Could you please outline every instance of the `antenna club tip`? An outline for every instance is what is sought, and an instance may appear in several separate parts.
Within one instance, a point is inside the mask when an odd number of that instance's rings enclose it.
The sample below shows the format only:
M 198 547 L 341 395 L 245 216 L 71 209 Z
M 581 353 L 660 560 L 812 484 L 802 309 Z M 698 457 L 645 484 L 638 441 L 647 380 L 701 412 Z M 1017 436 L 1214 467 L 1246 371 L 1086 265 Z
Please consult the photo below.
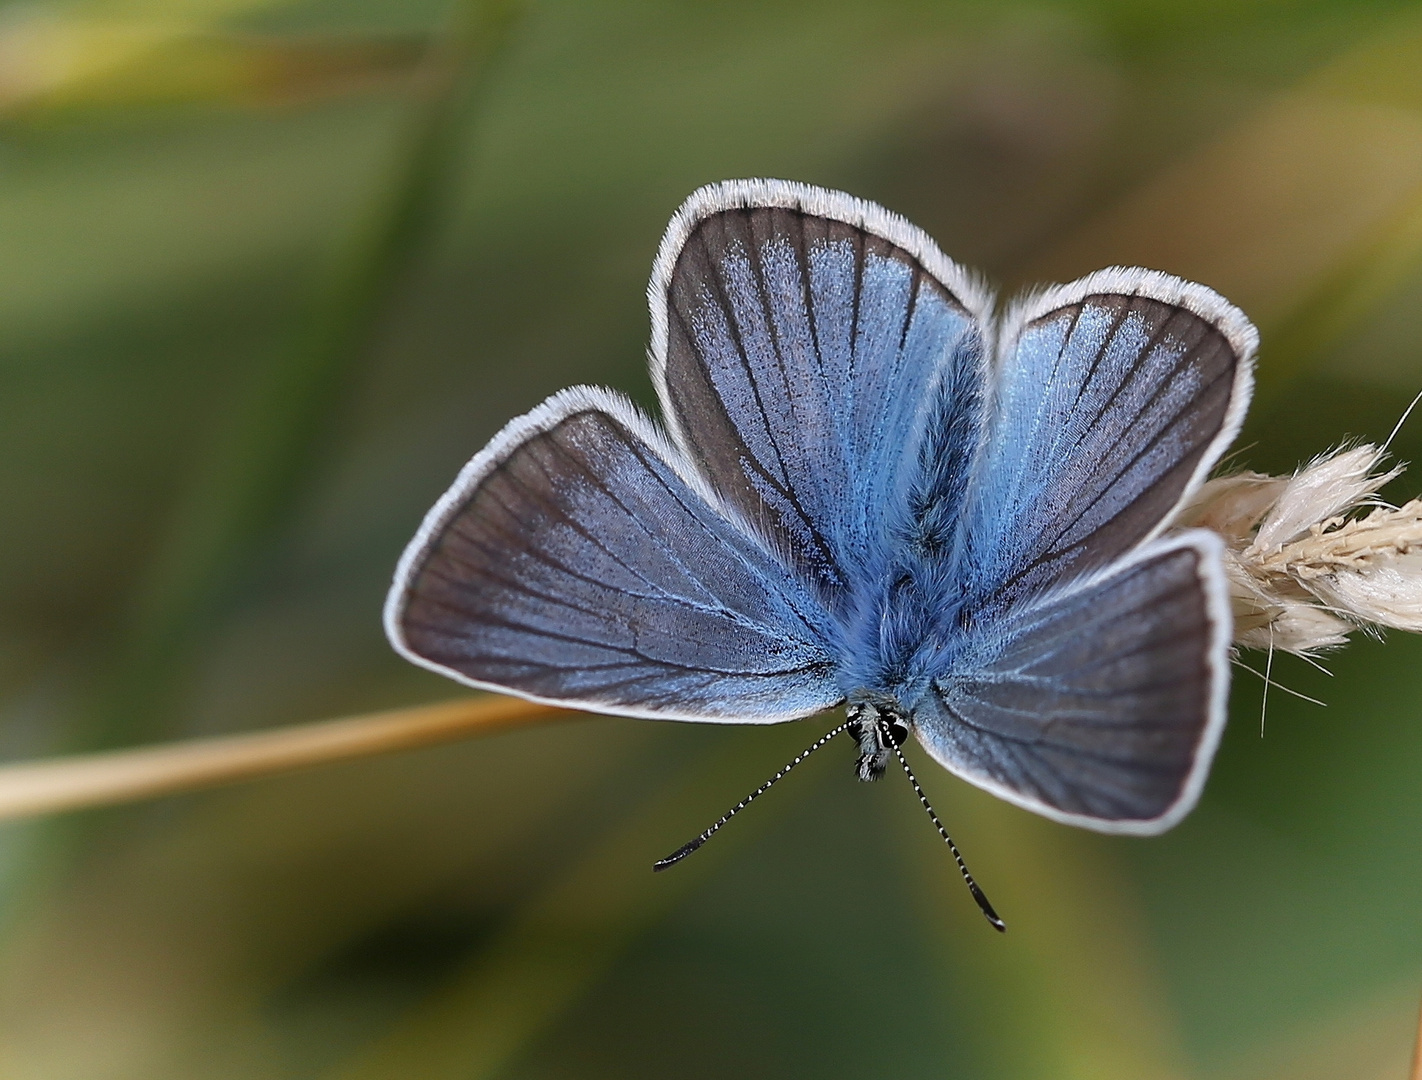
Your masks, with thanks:
M 652 868 L 654 872 L 659 872 L 668 868 L 691 854 L 703 844 L 706 838 L 702 836 L 686 844 L 671 854 L 655 862 Z
M 981 889 L 974 881 L 969 880 L 969 889 L 984 916 L 994 928 L 1000 932 L 1005 933 L 1007 928 L 1005 923 L 996 912 Z

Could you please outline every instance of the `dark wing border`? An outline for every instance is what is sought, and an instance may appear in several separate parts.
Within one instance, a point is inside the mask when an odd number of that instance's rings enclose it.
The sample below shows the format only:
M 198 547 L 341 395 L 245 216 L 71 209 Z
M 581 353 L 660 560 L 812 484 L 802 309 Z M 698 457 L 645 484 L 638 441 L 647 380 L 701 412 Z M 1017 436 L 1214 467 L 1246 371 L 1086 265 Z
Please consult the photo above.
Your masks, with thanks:
M 803 710 L 761 717 L 749 721 L 667 710 L 602 707 L 584 700 L 544 698 L 498 684 L 479 681 L 424 657 L 409 646 L 402 626 L 412 583 L 449 521 L 460 513 L 484 479 L 532 437 L 552 429 L 570 415 L 591 410 L 605 413 L 648 446 L 707 506 L 753 543 L 759 544 L 754 531 L 720 499 L 678 448 L 671 444 L 661 429 L 624 396 L 606 388 L 582 385 L 560 391 L 529 412 L 509 422 L 461 470 L 454 482 L 430 509 L 398 561 L 383 611 L 384 632 L 395 651 L 409 662 L 473 688 L 519 697 L 541 704 L 615 716 L 710 723 L 778 723 L 805 717 Z
M 1138 296 L 1183 308 L 1215 327 L 1224 337 L 1236 355 L 1235 374 L 1223 423 L 1204 453 L 1173 507 L 1137 544 L 1134 551 L 1161 535 L 1198 491 L 1242 427 L 1255 388 L 1254 365 L 1259 343 L 1258 331 L 1244 312 L 1210 287 L 1160 271 L 1139 267 L 1111 266 L 1065 284 L 1046 287 L 1020 295 L 1007 308 L 997 326 L 988 394 L 996 398 L 999 372 L 1004 364 L 1010 363 L 1024 329 L 1034 321 L 1096 295 Z M 994 415 L 995 402 L 989 401 L 989 415 Z
M 940 761 L 944 768 L 958 777 L 1014 805 L 1057 822 L 1106 834 L 1145 836 L 1159 835 L 1179 823 L 1197 804 L 1227 723 L 1233 616 L 1223 561 L 1224 543 L 1218 535 L 1206 530 L 1191 529 L 1138 546 L 1127 556 L 1060 589 L 1051 591 L 1023 608 L 1023 612 L 1094 585 L 1140 563 L 1177 549 L 1190 548 L 1197 552 L 1197 572 L 1204 595 L 1211 633 L 1206 659 L 1210 678 L 1207 719 L 1196 746 L 1193 762 L 1176 800 L 1160 815 L 1152 819 L 1114 820 L 1062 811 L 985 776 Z
M 649 354 L 650 374 L 671 442 L 679 448 L 686 446 L 666 380 L 669 327 L 668 301 L 674 269 L 684 245 L 699 223 L 714 214 L 733 209 L 772 208 L 788 209 L 847 224 L 896 245 L 913 257 L 949 291 L 978 323 L 990 347 L 996 296 L 983 277 L 949 258 L 926 232 L 878 204 L 841 192 L 793 181 L 770 179 L 738 179 L 706 185 L 692 193 L 673 215 L 661 242 L 647 289 L 652 332 Z

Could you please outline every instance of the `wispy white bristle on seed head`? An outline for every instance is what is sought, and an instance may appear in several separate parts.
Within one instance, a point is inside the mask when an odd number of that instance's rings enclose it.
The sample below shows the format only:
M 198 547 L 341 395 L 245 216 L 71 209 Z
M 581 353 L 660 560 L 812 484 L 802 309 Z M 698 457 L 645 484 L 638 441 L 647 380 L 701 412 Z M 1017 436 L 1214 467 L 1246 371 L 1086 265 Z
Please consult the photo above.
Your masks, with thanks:
M 1385 627 L 1422 632 L 1422 499 L 1395 508 L 1379 501 L 1378 490 L 1402 471 L 1402 466 L 1379 471 L 1385 451 L 1367 444 L 1325 453 L 1287 477 L 1244 472 L 1209 480 L 1172 524 L 1209 528 L 1226 540 L 1225 566 L 1235 618 L 1235 645 L 1246 648 L 1277 649 L 1306 656 L 1338 646 L 1355 630 Z

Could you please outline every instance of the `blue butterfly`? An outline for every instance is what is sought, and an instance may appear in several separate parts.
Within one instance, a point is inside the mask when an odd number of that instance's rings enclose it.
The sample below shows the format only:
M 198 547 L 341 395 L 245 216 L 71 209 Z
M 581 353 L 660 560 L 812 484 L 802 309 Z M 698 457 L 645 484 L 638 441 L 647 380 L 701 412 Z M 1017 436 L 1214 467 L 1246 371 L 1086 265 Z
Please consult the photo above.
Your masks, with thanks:
M 627 716 L 715 723 L 780 723 L 844 705 L 847 719 L 804 753 L 845 731 L 858 740 L 858 776 L 876 780 L 895 759 L 913 779 L 900 747 L 910 734 L 950 773 L 1054 820 L 1112 833 L 1155 834 L 1173 825 L 1195 804 L 1225 723 L 1232 621 L 1219 538 L 1203 530 L 1164 531 L 1236 435 L 1250 398 L 1257 333 L 1242 313 L 1208 288 L 1151 270 L 1114 268 L 1021 297 L 998 317 L 991 292 L 911 223 L 867 201 L 797 183 L 748 179 L 701 188 L 672 217 L 650 278 L 651 367 L 664 427 L 612 390 L 574 386 L 510 423 L 471 461 L 427 516 L 399 563 L 384 615 L 391 643 L 407 659 L 464 683 L 551 704 Z M 1001 924 L 952 849 L 984 913 Z M 689 854 L 731 814 L 657 867 Z

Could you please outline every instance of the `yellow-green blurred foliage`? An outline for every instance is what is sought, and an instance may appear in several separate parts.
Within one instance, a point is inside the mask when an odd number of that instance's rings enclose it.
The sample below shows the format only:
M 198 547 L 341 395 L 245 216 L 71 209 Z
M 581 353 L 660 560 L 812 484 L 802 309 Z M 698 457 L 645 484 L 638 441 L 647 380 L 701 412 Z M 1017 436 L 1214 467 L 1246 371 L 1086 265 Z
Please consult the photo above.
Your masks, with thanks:
M 1383 0 L 999 0 L 800 4 L 763 0 L 459 0 L 95 0 L 0 5 L 0 752 L 16 757 L 255 727 L 438 698 L 454 688 L 395 659 L 382 641 L 377 610 L 398 550 L 457 468 L 507 419 L 572 381 L 609 382 L 646 402 L 644 281 L 666 217 L 695 186 L 726 177 L 769 174 L 847 189 L 901 211 L 1007 287 L 1136 262 L 1206 281 L 1245 307 L 1263 330 L 1259 393 L 1241 460 L 1278 472 L 1350 435 L 1380 440 L 1422 382 L 1422 7 Z M 824 727 L 736 731 L 596 718 L 126 808 L 0 828 L 0 1077 L 30 1080 L 850 1077 L 1103 1080 L 1380 1080 L 1403 1075 L 1422 983 L 1422 642 L 1401 636 L 1352 644 L 1322 672 L 1280 659 L 1273 674 L 1327 708 L 1274 693 L 1261 740 L 1258 679 L 1239 673 L 1230 728 L 1200 809 L 1164 839 L 1105 839 L 1053 825 L 994 801 L 924 764 L 926 785 L 1012 930 L 990 932 L 905 785 L 854 783 L 848 747 L 818 756 L 687 864 L 655 878 L 648 869 Z M 1422 422 L 1395 444 L 1403 459 L 1422 453 Z

